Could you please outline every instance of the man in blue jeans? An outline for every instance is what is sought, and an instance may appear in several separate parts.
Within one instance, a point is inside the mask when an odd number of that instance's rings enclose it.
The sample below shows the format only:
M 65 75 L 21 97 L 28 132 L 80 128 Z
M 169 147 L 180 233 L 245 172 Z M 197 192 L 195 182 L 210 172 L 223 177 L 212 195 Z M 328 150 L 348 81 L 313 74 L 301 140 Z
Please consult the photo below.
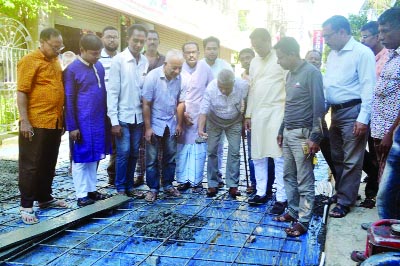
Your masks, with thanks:
M 108 115 L 111 121 L 112 127 L 112 133 L 115 137 L 116 147 L 116 171 L 115 186 L 118 193 L 132 197 L 144 198 L 144 194 L 133 189 L 133 181 L 143 127 L 142 107 L 140 99 L 141 95 L 141 89 L 148 66 L 148 61 L 145 56 L 140 54 L 147 36 L 147 31 L 143 25 L 135 24 L 128 28 L 127 33 L 128 47 L 122 52 L 113 57 L 111 64 L 107 92 L 107 103 Z
M 160 185 L 160 170 L 158 166 L 158 156 L 159 146 L 162 145 L 162 176 L 163 192 L 168 196 L 177 197 L 181 196 L 180 192 L 173 187 L 172 183 L 174 179 L 176 164 L 175 158 L 177 150 L 177 143 L 176 138 L 181 135 L 184 109 L 184 100 L 185 96 L 181 89 L 181 78 L 180 74 L 184 60 L 182 52 L 174 49 L 167 52 L 164 65 L 157 68 L 151 71 L 146 78 L 143 88 L 143 114 L 145 126 L 146 156 L 146 180 L 147 184 L 150 189 L 146 195 L 145 200 L 149 202 L 154 202 L 158 196 Z

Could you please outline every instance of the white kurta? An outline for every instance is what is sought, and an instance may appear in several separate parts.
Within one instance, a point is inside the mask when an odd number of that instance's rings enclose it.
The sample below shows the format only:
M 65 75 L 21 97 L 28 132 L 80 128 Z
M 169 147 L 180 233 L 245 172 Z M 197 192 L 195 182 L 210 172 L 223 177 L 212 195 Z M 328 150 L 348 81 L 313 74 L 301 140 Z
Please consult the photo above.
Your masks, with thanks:
M 285 83 L 286 71 L 281 68 L 277 63 L 277 59 L 275 51 L 271 51 L 269 55 L 264 58 L 257 56 L 251 61 L 249 73 L 250 77 L 250 86 L 247 104 L 246 118 L 251 118 L 251 157 L 255 160 L 267 157 L 277 158 L 282 156 L 282 149 L 278 146 L 277 141 L 278 132 L 282 122 L 284 114 L 285 94 Z

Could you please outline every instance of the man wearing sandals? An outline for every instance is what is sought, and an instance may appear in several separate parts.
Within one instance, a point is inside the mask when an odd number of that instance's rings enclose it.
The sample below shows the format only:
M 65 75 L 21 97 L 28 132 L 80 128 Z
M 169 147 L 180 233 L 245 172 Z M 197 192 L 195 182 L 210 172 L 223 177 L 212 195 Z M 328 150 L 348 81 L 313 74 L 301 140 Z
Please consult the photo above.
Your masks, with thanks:
M 18 77 L 17 92 L 17 101 L 20 117 L 19 152 L 19 188 L 21 196 L 20 211 L 22 221 L 26 224 L 32 224 L 40 222 L 33 209 L 33 202 L 37 200 L 40 208 L 51 206 L 67 207 L 66 201 L 56 200 L 52 197 L 52 185 L 61 139 L 63 122 L 64 89 L 62 81 L 62 71 L 58 56 L 64 47 L 61 33 L 53 28 L 46 28 L 40 34 L 40 47 L 22 58 L 18 63 L 17 73 Z
M 338 204 L 330 211 L 329 216 L 336 218 L 342 218 L 350 211 L 350 207 L 356 203 L 362 171 L 363 160 L 368 134 L 367 134 L 371 111 L 372 92 L 375 85 L 375 58 L 371 49 L 354 40 L 351 34 L 350 24 L 345 17 L 336 15 L 323 22 L 323 36 L 327 45 L 332 49 L 328 56 L 324 78 L 324 85 L 326 93 L 326 100 L 331 108 L 331 125 L 329 131 L 332 157 L 337 176 L 335 182 L 336 193 L 330 201 Z
M 313 165 L 312 161 L 315 153 L 319 151 L 319 144 L 323 137 L 322 130 L 320 125 L 324 115 L 324 101 L 322 76 L 319 70 L 309 63 L 299 57 L 300 47 L 296 40 L 291 37 L 283 37 L 275 46 L 278 62 L 282 68 L 289 71 L 286 82 L 286 97 L 284 117 L 278 138 L 278 145 L 283 146 L 284 166 L 284 173 L 283 177 L 288 201 L 288 211 L 285 215 L 276 217 L 276 221 L 283 221 L 289 216 L 297 220 L 293 225 L 285 230 L 288 236 L 298 236 L 307 232 L 309 221 L 311 220 L 315 197 Z
M 184 60 L 182 52 L 174 49 L 167 52 L 165 64 L 151 71 L 146 78 L 143 88 L 143 115 L 145 127 L 146 153 L 146 180 L 147 184 L 150 189 L 146 195 L 145 200 L 149 202 L 153 202 L 157 199 L 160 187 L 160 172 L 158 160 L 158 151 L 161 144 L 163 153 L 162 162 L 162 179 L 163 191 L 165 195 L 175 197 L 181 196 L 180 192 L 173 187 L 172 183 L 174 179 L 176 164 L 175 158 L 177 150 L 177 137 L 181 135 L 182 129 L 184 106 L 184 99 L 185 95 L 181 88 L 181 78 L 180 74 Z

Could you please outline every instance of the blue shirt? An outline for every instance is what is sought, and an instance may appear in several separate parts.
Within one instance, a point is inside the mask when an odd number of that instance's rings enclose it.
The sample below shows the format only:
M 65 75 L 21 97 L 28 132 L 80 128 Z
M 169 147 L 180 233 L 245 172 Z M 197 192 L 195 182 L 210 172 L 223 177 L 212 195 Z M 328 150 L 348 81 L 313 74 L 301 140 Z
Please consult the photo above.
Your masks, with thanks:
M 370 48 L 356 41 L 351 37 L 344 47 L 339 51 L 334 50 L 330 52 L 327 60 L 326 71 L 324 78 L 324 84 L 326 96 L 326 100 L 329 105 L 334 104 L 339 104 L 347 102 L 354 99 L 362 99 L 360 114 L 358 116 L 357 121 L 365 124 L 369 123 L 371 111 L 372 93 L 376 82 L 375 65 L 375 57 Z
M 175 134 L 177 122 L 176 113 L 178 103 L 184 101 L 185 94 L 181 89 L 181 78 L 179 74 L 175 79 L 169 80 L 166 78 L 163 70 L 164 66 L 161 66 L 149 72 L 144 82 L 143 89 L 143 98 L 152 103 L 151 108 L 151 126 L 155 135 L 159 136 L 163 136 L 166 127 L 170 128 L 171 135 Z

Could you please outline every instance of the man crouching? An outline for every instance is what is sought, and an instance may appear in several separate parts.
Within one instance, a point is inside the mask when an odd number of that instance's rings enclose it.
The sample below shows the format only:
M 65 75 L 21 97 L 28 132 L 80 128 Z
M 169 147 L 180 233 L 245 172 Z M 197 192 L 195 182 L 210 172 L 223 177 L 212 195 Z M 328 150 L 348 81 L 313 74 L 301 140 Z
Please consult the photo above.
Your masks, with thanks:
M 208 189 L 207 196 L 212 197 L 216 195 L 218 191 L 218 158 L 217 154 L 218 146 L 222 133 L 225 132 L 229 144 L 228 151 L 228 156 L 226 166 L 226 184 L 229 189 L 229 193 L 232 198 L 241 195 L 238 190 L 240 158 L 240 145 L 242 128 L 243 104 L 248 91 L 248 85 L 246 81 L 239 79 L 235 79 L 233 71 L 224 69 L 220 71 L 218 78 L 213 80 L 208 86 L 202 101 L 200 110 L 198 135 L 202 138 L 207 139 L 208 146 L 207 150 L 208 158 L 207 169 Z M 204 132 L 205 124 L 207 120 L 207 133 Z

